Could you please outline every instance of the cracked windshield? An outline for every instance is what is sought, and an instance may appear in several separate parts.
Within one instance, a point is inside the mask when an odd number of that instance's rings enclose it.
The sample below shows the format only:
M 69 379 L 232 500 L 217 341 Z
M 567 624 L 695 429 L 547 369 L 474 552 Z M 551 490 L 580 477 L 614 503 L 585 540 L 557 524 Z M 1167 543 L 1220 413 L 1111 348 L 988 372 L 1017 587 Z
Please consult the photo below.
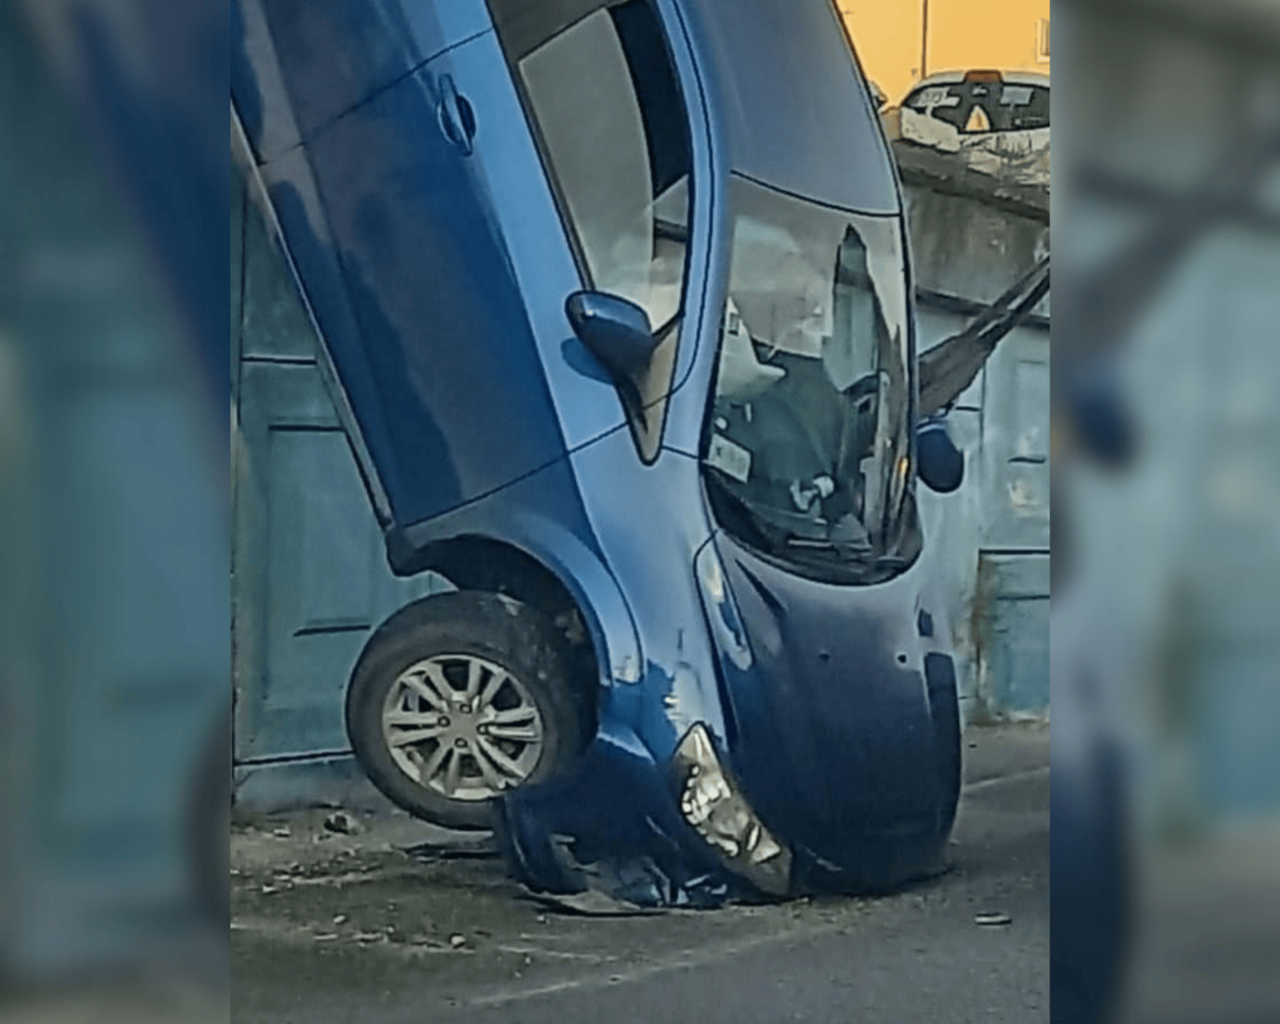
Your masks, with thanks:
M 903 244 L 895 219 L 852 214 L 811 203 L 740 178 L 732 184 L 736 217 L 729 297 L 722 327 L 721 353 L 711 426 L 704 458 L 717 515 L 741 539 L 781 557 L 803 560 L 837 554 L 842 562 L 887 568 L 912 560 L 916 552 L 906 549 L 903 516 L 910 465 L 910 399 L 908 314 Z

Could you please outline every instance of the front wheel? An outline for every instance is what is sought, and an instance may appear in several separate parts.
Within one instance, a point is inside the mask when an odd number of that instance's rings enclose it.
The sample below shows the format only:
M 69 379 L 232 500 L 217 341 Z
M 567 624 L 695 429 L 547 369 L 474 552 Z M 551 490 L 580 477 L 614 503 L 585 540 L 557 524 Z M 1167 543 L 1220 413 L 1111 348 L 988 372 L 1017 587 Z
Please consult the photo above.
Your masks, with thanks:
M 510 598 L 490 593 L 464 591 L 427 598 L 397 613 L 374 634 L 354 669 L 346 704 L 347 729 L 356 758 L 375 786 L 397 805 L 417 817 L 451 829 L 491 828 L 492 803 L 508 791 L 537 784 L 571 770 L 589 740 L 593 720 L 589 681 L 574 679 L 568 642 L 543 613 Z

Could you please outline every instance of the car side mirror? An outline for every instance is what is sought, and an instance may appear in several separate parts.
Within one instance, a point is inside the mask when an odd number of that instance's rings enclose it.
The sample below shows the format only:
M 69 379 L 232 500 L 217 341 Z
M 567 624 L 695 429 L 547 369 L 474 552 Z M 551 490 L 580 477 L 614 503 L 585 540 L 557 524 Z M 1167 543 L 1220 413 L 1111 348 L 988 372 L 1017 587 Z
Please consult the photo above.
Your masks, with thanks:
M 647 313 L 638 305 L 615 295 L 598 292 L 579 292 L 570 296 L 566 303 L 566 312 L 575 335 L 617 381 L 632 379 L 647 369 L 658 346 Z
M 1137 432 L 1118 383 L 1106 368 L 1095 368 L 1092 372 L 1081 374 L 1071 381 L 1064 405 L 1068 414 L 1070 435 L 1079 453 L 1105 468 L 1118 469 L 1128 466 L 1135 456 L 1137 447 Z
M 940 494 L 954 493 L 963 483 L 965 472 L 965 455 L 953 442 L 945 423 L 939 420 L 930 420 L 921 425 L 917 433 L 917 463 L 920 480 L 933 491 Z

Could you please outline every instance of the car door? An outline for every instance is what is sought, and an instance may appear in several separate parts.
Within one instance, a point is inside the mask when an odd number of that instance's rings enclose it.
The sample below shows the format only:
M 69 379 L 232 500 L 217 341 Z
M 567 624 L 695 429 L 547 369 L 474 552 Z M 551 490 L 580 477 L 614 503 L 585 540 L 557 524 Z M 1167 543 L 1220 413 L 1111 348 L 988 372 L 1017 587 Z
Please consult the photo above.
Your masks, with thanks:
M 628 421 L 645 461 L 655 457 L 663 433 L 666 403 L 693 348 L 693 330 L 685 331 L 690 261 L 692 154 L 688 103 L 679 83 L 667 25 L 653 0 L 489 0 L 493 29 L 449 51 L 437 62 L 437 73 L 452 80 L 474 114 L 473 165 L 484 184 L 536 337 L 567 448 L 577 449 Z M 644 309 L 660 342 L 652 363 L 632 381 L 614 382 L 574 336 L 564 308 L 567 298 L 586 288 L 626 297 Z
M 447 55 L 459 26 L 473 28 L 484 11 L 478 0 L 451 0 L 448 5 L 406 4 L 385 0 L 304 5 L 278 0 L 242 0 L 246 44 L 232 50 L 243 66 L 232 78 L 234 104 L 262 189 L 318 325 L 339 403 L 385 530 L 413 525 L 499 489 L 561 458 L 565 448 L 524 298 L 473 146 L 476 136 L 524 130 L 520 124 L 500 124 L 487 106 L 475 107 L 456 87 Z M 453 13 L 423 27 L 436 6 Z

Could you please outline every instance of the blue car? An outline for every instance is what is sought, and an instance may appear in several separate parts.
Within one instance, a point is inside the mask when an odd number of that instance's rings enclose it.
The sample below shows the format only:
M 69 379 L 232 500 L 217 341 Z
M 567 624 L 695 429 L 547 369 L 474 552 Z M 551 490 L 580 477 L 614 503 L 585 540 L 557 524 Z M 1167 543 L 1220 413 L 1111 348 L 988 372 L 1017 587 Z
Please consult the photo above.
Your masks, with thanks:
M 961 742 L 951 638 L 916 500 L 919 482 L 945 493 L 960 486 L 964 459 L 920 405 L 912 279 L 901 186 L 866 83 L 831 0 L 232 0 L 232 150 L 289 258 L 322 338 L 330 383 L 398 574 L 439 573 L 455 588 L 401 609 L 372 635 L 351 677 L 345 715 L 356 757 L 378 788 L 413 815 L 454 828 L 494 828 L 519 879 L 551 894 L 598 890 L 639 905 L 710 904 L 730 896 L 886 888 L 939 871 L 957 807 Z

